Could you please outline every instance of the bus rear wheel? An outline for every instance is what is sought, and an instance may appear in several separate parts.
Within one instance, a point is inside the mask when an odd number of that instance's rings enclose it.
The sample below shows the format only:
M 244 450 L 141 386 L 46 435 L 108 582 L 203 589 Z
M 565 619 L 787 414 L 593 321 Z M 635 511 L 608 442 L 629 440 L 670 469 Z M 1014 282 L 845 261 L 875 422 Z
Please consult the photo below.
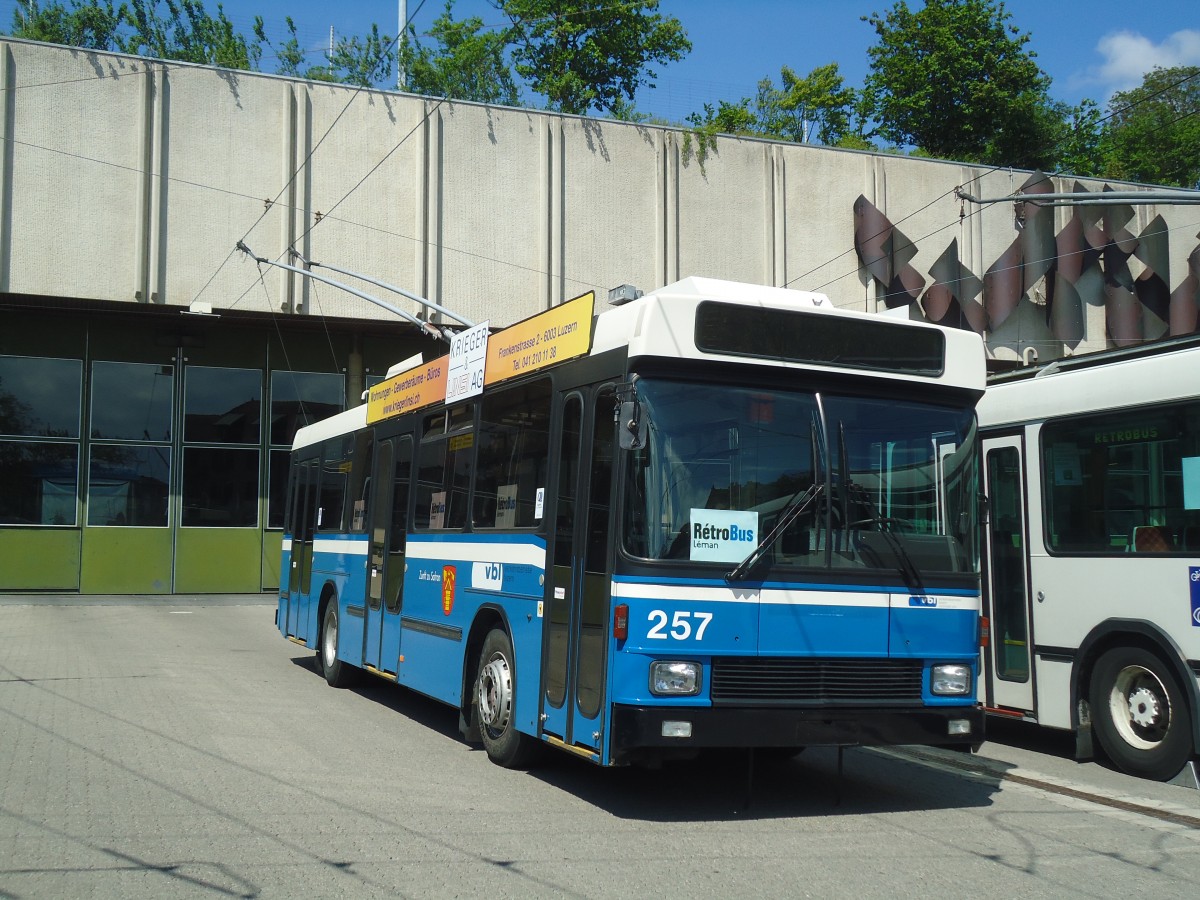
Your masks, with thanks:
M 475 685 L 475 697 L 480 738 L 491 761 L 505 768 L 521 768 L 528 765 L 537 749 L 534 739 L 516 729 L 515 712 L 515 667 L 512 643 L 506 632 L 500 629 L 492 629 L 484 639 Z
M 1095 730 L 1102 748 L 1117 767 L 1128 774 L 1161 781 L 1170 779 L 1182 769 L 1192 754 L 1191 720 L 1184 695 L 1168 668 L 1157 655 L 1141 648 L 1124 647 L 1109 650 L 1098 660 L 1091 679 L 1090 701 Z
M 337 658 L 338 636 L 338 610 L 336 598 L 331 598 L 326 608 L 321 627 L 317 651 L 318 663 L 329 685 L 340 688 L 353 684 L 355 670 Z

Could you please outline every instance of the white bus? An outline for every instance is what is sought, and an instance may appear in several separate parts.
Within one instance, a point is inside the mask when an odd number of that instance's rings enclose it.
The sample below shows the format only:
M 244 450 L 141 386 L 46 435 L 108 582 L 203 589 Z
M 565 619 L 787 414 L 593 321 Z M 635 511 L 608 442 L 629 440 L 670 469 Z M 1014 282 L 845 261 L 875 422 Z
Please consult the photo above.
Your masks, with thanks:
M 979 407 L 986 490 L 990 503 L 986 543 L 985 612 L 990 618 L 991 642 L 985 653 L 985 704 L 990 712 L 1076 732 L 1078 757 L 1091 759 L 1093 735 L 1111 762 L 1126 773 L 1167 781 L 1189 766 L 1193 778 L 1200 731 L 1200 335 L 1135 348 L 1095 353 L 993 378 Z

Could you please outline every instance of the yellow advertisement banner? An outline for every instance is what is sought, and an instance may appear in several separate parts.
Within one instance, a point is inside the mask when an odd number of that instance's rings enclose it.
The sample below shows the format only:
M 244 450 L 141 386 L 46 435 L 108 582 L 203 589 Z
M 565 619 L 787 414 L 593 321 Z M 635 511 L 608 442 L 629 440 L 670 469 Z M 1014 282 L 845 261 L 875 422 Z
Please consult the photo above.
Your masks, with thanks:
M 508 327 L 488 337 L 484 379 L 485 387 L 587 354 L 591 348 L 594 307 L 594 291 L 581 296 Z M 368 398 L 367 422 L 370 424 L 445 401 L 450 360 L 448 355 L 400 373 L 370 388 Z
M 367 423 L 373 423 L 443 401 L 446 395 L 446 382 L 449 360 L 447 355 L 405 371 L 370 388 L 368 398 Z
M 491 385 L 584 355 L 590 351 L 592 336 L 592 320 L 594 309 L 594 292 L 590 292 L 495 333 L 489 337 L 485 374 L 485 385 Z

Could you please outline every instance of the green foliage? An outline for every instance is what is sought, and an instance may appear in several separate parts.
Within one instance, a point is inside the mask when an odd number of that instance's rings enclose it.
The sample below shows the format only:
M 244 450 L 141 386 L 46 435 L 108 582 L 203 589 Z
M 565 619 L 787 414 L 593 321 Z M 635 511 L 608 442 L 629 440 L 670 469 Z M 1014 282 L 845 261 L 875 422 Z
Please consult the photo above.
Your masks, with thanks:
M 1104 131 L 1099 107 L 1093 100 L 1085 99 L 1077 108 L 1061 103 L 1055 106 L 1059 121 L 1060 134 L 1056 155 L 1055 172 L 1072 175 L 1078 177 L 1102 177 L 1105 172 L 1102 150 Z
M 35 0 L 17 0 L 10 33 L 13 37 L 102 51 L 121 51 L 125 48 L 118 33 L 123 20 L 124 5 L 115 8 L 111 0 L 73 0 L 70 9 L 58 0 L 42 4 Z
M 392 38 L 380 32 L 374 24 L 366 37 L 341 38 L 335 43 L 332 53 L 324 52 L 321 63 L 306 65 L 308 54 L 300 47 L 295 24 L 291 17 L 286 17 L 285 21 L 289 36 L 276 48 L 277 72 L 282 75 L 326 82 L 352 84 L 366 88 L 390 78 L 396 57 Z M 263 36 L 260 27 L 255 32 Z
M 902 0 L 887 12 L 863 18 L 876 30 L 878 42 L 868 50 L 871 65 L 864 88 L 870 114 L 877 123 L 876 133 L 895 144 L 919 147 L 935 157 L 1039 169 L 1051 164 L 1059 133 L 1048 91 L 1050 80 L 1037 65 L 1034 52 L 1024 49 L 1030 38 L 1008 23 L 1012 15 L 995 0 L 928 0 L 915 12 Z
M 325 80 L 365 87 L 370 87 L 388 79 L 394 68 L 396 56 L 394 39 L 386 34 L 381 34 L 377 25 L 372 24 L 368 33 L 363 37 L 338 38 L 322 74 L 312 76 Z
M 613 111 L 623 102 L 632 101 L 640 87 L 652 86 L 657 73 L 649 66 L 679 60 L 692 48 L 679 20 L 657 14 L 658 0 L 492 0 L 497 9 L 507 16 L 512 25 L 507 35 L 517 73 L 528 81 L 534 91 L 546 97 L 550 109 L 565 113 L 583 115 L 592 110 Z
M 11 32 L 12 36 L 98 50 L 113 51 L 239 69 L 257 69 L 262 47 L 261 18 L 255 21 L 255 36 L 249 39 L 237 32 L 219 4 L 215 16 L 207 13 L 202 0 L 126 0 L 116 7 L 111 0 L 72 0 L 69 8 L 58 0 L 43 4 L 36 0 L 18 0 Z
M 261 53 L 261 43 L 256 39 L 249 39 L 234 30 L 221 5 L 217 4 L 217 15 L 212 17 L 206 10 L 202 0 L 130 0 L 121 6 L 125 14 L 125 22 L 133 31 L 124 41 L 124 51 L 150 57 L 213 65 L 235 69 L 257 69 Z M 255 23 L 261 28 L 261 18 Z
M 841 145 L 845 142 L 859 149 L 870 148 L 869 142 L 849 133 L 850 118 L 858 93 L 845 85 L 834 63 L 816 68 L 802 78 L 785 65 L 781 71 L 782 87 L 777 88 L 769 77 L 760 80 L 755 99 L 745 98 L 736 103 L 721 101 L 715 106 L 705 103 L 701 112 L 689 114 L 686 119 L 696 144 L 695 154 L 703 165 L 719 134 L 766 137 L 796 142 L 816 142 Z M 686 162 L 692 154 L 692 140 L 685 138 L 684 154 Z
M 1200 188 L 1200 66 L 1183 66 L 1170 68 L 1156 68 L 1147 74 L 1139 87 L 1114 94 L 1109 103 L 1110 118 L 1103 142 L 1103 151 L 1108 177 L 1160 185 Z
M 781 71 L 782 88 L 779 92 L 778 107 L 781 114 L 778 122 L 767 123 L 767 134 L 802 142 L 818 142 L 824 144 L 836 144 L 846 136 L 849 130 L 850 116 L 857 92 L 846 86 L 835 62 L 814 69 L 802 78 L 786 65 Z
M 519 93 L 511 71 L 505 60 L 506 39 L 503 33 L 485 31 L 482 19 L 476 16 L 457 22 L 452 17 L 453 0 L 447 0 L 444 12 L 433 23 L 429 34 L 437 44 L 436 49 L 424 48 L 414 35 L 401 41 L 401 62 L 405 72 L 405 89 L 420 94 L 449 97 L 485 103 L 516 105 L 519 101 Z

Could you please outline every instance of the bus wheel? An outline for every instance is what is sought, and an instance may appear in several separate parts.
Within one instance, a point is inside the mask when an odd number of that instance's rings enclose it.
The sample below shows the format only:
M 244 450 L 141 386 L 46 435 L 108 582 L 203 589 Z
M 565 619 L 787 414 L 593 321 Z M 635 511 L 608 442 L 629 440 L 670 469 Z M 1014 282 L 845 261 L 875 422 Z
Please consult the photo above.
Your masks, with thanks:
M 533 739 L 517 730 L 515 722 L 515 669 L 512 644 L 506 632 L 500 629 L 492 629 L 483 643 L 475 688 L 480 738 L 490 759 L 498 765 L 508 768 L 521 768 L 528 764 L 537 748 Z
M 1191 720 L 1184 695 L 1166 666 L 1155 654 L 1140 648 L 1124 647 L 1110 650 L 1101 656 L 1093 672 L 1090 687 L 1090 701 L 1095 730 L 1101 745 L 1113 763 L 1127 774 L 1161 781 L 1170 779 L 1182 769 L 1192 753 Z
M 318 646 L 318 662 L 329 685 L 340 688 L 349 686 L 353 681 L 353 669 L 337 658 L 338 634 L 338 610 L 336 598 L 332 598 L 328 604 L 323 618 Z

